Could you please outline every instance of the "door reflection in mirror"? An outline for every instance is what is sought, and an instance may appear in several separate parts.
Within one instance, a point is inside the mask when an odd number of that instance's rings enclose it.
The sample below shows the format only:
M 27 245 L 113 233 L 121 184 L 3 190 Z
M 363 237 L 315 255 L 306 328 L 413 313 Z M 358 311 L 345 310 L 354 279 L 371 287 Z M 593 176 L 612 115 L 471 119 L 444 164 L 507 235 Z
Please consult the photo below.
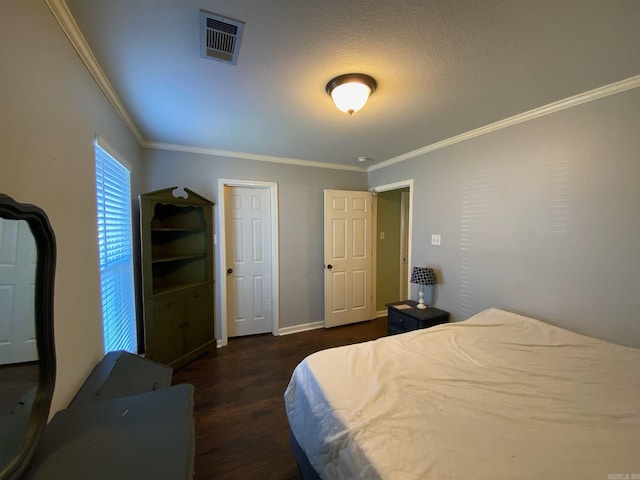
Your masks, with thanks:
M 35 281 L 37 257 L 36 245 L 28 223 L 23 220 L 12 220 L 0 218 L 0 409 L 2 421 L 0 432 L 0 467 L 13 459 L 22 447 L 22 442 L 28 429 L 38 384 L 39 371 L 34 308 L 35 302 Z
M 27 222 L 23 220 L 9 220 L 0 218 L 0 366 L 4 365 L 38 361 L 35 329 L 34 304 L 35 274 L 37 256 L 35 246 L 35 242 Z
M 0 193 L 0 480 L 13 480 L 21 478 L 34 454 L 48 419 L 55 382 L 56 366 L 53 315 L 54 285 L 56 254 L 55 236 L 46 213 L 35 205 L 17 202 L 7 195 Z

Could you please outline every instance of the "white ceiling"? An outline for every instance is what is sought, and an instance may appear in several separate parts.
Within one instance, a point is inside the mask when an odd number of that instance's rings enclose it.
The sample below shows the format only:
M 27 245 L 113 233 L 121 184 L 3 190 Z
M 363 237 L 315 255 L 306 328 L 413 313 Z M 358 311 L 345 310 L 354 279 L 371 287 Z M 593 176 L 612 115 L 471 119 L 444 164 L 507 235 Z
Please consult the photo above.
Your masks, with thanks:
M 357 166 L 357 156 L 371 157 L 370 166 L 522 112 L 640 74 L 640 0 L 178 0 L 66 0 L 75 20 L 134 123 L 145 141 Z M 246 22 L 237 67 L 201 58 L 199 47 L 199 8 Z M 333 76 L 352 72 L 368 73 L 378 81 L 378 88 L 366 106 L 351 117 L 335 109 L 324 87 Z

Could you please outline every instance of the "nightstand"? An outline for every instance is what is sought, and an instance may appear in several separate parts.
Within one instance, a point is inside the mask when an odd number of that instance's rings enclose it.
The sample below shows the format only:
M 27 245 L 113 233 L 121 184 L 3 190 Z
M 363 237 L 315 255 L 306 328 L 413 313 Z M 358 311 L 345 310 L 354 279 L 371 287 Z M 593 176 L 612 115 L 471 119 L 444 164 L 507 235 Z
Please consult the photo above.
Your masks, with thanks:
M 406 300 L 387 304 L 388 310 L 388 335 L 392 335 L 430 327 L 441 324 L 449 322 L 449 313 L 434 307 L 429 307 L 425 309 L 418 309 L 416 301 L 410 300 Z M 402 305 L 409 305 L 411 308 L 401 308 Z

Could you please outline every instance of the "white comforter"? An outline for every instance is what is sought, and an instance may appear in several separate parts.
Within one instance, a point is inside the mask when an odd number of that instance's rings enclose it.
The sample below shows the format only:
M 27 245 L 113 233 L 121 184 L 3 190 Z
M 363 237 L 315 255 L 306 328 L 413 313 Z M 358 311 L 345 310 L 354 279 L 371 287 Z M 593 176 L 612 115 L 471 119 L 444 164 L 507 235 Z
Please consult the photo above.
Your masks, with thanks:
M 325 479 L 514 479 L 607 479 L 619 474 L 640 478 L 640 351 L 580 335 L 528 318 L 492 308 L 460 323 L 448 324 L 356 345 L 325 350 L 309 356 L 296 367 L 285 395 L 286 410 L 294 436 L 321 477 Z

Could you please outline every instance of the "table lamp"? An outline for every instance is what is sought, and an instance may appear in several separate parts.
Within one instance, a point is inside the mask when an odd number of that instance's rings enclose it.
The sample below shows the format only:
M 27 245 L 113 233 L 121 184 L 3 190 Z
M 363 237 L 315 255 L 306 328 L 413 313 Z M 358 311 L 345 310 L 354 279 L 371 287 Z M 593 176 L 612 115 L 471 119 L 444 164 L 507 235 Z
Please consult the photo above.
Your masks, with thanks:
M 435 273 L 433 269 L 428 267 L 413 267 L 412 273 L 410 281 L 411 283 L 420 285 L 419 295 L 419 299 L 418 303 L 417 308 L 422 309 L 428 308 L 427 307 L 424 302 L 424 285 L 436 285 L 436 280 Z

